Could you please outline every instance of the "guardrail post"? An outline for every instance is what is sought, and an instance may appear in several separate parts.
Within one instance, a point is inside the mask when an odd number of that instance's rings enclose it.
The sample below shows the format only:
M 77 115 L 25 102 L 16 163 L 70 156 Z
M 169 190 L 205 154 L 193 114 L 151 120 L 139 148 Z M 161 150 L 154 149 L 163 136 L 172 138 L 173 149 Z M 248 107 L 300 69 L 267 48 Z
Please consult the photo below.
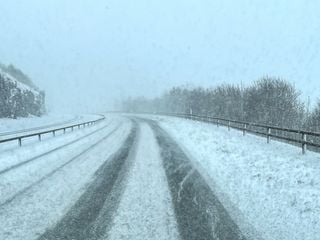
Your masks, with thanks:
M 246 134 L 247 124 L 244 124 L 243 135 L 244 137 Z
M 20 138 L 18 138 L 19 147 L 23 146 L 22 145 L 22 139 Z
M 219 127 L 219 119 L 217 119 L 217 123 L 216 121 L 217 124 L 217 127 Z
M 228 121 L 228 131 L 230 131 L 230 125 L 231 125 L 230 121 Z
M 307 136 L 304 132 L 302 135 L 303 144 L 302 142 L 302 154 L 306 154 L 307 146 L 307 141 L 306 143 L 307 139 Z
M 267 128 L 267 143 L 270 143 L 271 135 L 270 137 L 271 133 L 271 128 Z
M 72 125 L 71 129 L 72 133 L 74 131 L 74 127 Z
M 63 129 L 63 134 L 67 133 L 66 132 L 66 128 Z
M 38 135 L 38 140 L 41 141 L 41 134 Z
M 53 132 L 53 137 L 55 137 L 56 136 L 55 131 L 54 129 L 53 131 L 52 134 Z

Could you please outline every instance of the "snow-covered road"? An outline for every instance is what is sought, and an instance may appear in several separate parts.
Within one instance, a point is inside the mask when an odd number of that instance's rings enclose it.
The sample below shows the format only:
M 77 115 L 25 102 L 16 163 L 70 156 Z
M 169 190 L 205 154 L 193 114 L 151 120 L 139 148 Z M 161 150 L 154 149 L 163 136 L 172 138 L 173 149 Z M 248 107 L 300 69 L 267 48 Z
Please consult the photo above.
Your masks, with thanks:
M 95 172 L 104 161 L 116 151 L 125 139 L 130 130 L 130 122 L 124 119 L 116 119 L 117 123 L 112 124 L 108 123 L 101 123 L 99 124 L 103 129 L 86 138 L 51 153 L 19 167 L 0 175 L 1 196 L 0 217 L 1 228 L 0 233 L 0 239 L 35 239 L 51 225 L 56 223 L 74 203 L 81 195 L 85 189 L 86 184 L 90 182 Z M 56 143 L 51 143 L 53 148 L 65 141 L 63 138 L 55 138 Z
M 143 239 L 182 239 L 186 240 L 209 239 L 245 239 L 238 228 L 208 186 L 197 170 L 193 166 L 188 158 L 174 141 L 153 121 L 133 117 L 131 131 L 122 146 L 99 167 L 92 181 L 88 184 L 86 189 L 70 209 L 68 209 L 64 216 L 46 230 L 39 239 Z
M 107 239 L 150 239 L 167 240 L 178 239 L 179 234 L 177 229 L 173 207 L 165 172 L 163 168 L 159 150 L 153 131 L 146 123 L 142 123 L 140 129 L 139 140 L 137 144 L 137 148 L 132 167 L 128 177 L 128 182 L 126 186 L 118 209 L 115 214 L 112 227 Z
M 39 239 L 43 240 L 66 239 L 176 239 L 187 240 L 210 239 L 261 239 L 270 240 L 275 238 L 277 234 L 282 237 L 290 236 L 284 229 L 289 229 L 298 219 L 290 219 L 291 215 L 281 215 L 291 210 L 280 200 L 287 198 L 274 195 L 278 186 L 273 185 L 273 193 L 266 184 L 260 186 L 260 192 L 256 189 L 256 177 L 263 184 L 263 172 L 258 175 L 252 175 L 257 169 L 257 163 L 262 170 L 267 167 L 267 162 L 251 161 L 260 150 L 270 155 L 274 154 L 286 164 L 286 157 L 294 147 L 289 146 L 289 151 L 283 145 L 268 146 L 259 144 L 256 137 L 241 148 L 242 135 L 218 130 L 213 126 L 177 119 L 142 116 L 122 116 L 109 114 L 105 120 L 95 125 L 75 132 L 0 153 L 0 239 Z M 292 240 L 304 235 L 311 240 L 317 240 L 314 229 L 303 235 L 301 228 L 297 226 L 297 232 L 291 233 Z M 268 183 L 272 183 L 277 176 L 268 165 Z M 244 154 L 243 148 L 249 144 L 256 150 L 239 156 L 238 151 Z M 313 226 L 317 226 L 318 218 L 308 212 L 303 212 L 304 216 L 310 215 Z M 272 194 L 279 206 L 272 206 L 265 193 Z M 209 136 L 208 130 L 212 131 L 214 127 L 218 136 Z M 300 205 L 297 195 L 295 204 L 290 206 L 294 209 Z M 317 195 L 319 191 L 313 186 L 312 191 L 313 195 Z M 274 213 L 280 206 L 280 217 Z M 281 217 L 292 223 L 281 223 Z M 309 220 L 305 218 L 300 221 L 305 225 Z M 240 186 L 245 179 L 246 189 Z M 271 225 L 272 220 L 282 226 Z M 312 153 L 307 158 L 311 164 Z M 272 161 L 282 168 L 280 162 Z M 309 207 L 311 209 L 317 202 L 313 202 Z M 297 167 L 304 167 L 295 161 Z M 315 178 L 313 184 L 319 184 Z M 263 216 L 257 215 L 258 210 Z M 254 217 L 256 222 L 251 221 Z

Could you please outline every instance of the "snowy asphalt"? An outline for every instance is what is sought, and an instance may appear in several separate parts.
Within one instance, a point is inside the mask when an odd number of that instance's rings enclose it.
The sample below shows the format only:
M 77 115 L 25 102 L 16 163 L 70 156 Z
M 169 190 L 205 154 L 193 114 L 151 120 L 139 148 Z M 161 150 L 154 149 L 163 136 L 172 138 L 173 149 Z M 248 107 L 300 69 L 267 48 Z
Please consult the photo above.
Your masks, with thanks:
M 0 209 L 0 224 L 4 227 L 0 231 L 0 237 L 7 239 L 37 239 L 41 240 L 66 239 L 172 239 L 190 240 L 221 239 L 229 240 L 246 239 L 208 185 L 197 169 L 193 166 L 192 162 L 179 146 L 156 122 L 139 118 L 132 118 L 124 121 L 119 119 L 120 123 L 103 130 L 99 140 L 90 145 L 92 150 L 83 151 L 62 164 L 54 166 L 52 170 L 43 177 L 36 180 L 19 193 L 19 199 L 13 199 L 7 203 L 5 196 L 0 201 L 5 202 Z M 66 193 L 56 193 L 57 197 L 51 192 L 47 195 L 43 193 L 44 189 L 65 176 L 61 173 L 63 169 L 67 172 L 73 170 L 69 180 L 65 178 L 62 182 L 75 184 L 74 189 L 69 189 L 72 201 L 61 208 L 55 203 L 51 203 L 48 198 L 58 199 L 65 198 Z M 29 206 L 31 199 L 38 199 L 43 202 L 44 214 L 29 214 L 23 221 L 19 219 L 19 213 Z M 45 211 L 49 211 L 48 220 L 55 210 L 61 213 L 54 217 L 35 232 L 30 231 L 24 238 L 22 229 L 35 225 L 46 215 Z M 34 186 L 40 184 L 44 186 L 38 186 L 40 193 L 35 193 Z M 96 158 L 91 162 L 92 170 L 89 160 L 96 154 Z M 80 184 L 81 174 L 85 183 Z M 29 226 L 28 221 L 36 223 Z M 52 186 L 53 190 L 60 186 Z M 80 173 L 74 173 L 78 168 Z M 79 181 L 74 181 L 76 175 Z M 52 178 L 51 182 L 46 178 Z M 10 216 L 7 223 L 6 218 Z

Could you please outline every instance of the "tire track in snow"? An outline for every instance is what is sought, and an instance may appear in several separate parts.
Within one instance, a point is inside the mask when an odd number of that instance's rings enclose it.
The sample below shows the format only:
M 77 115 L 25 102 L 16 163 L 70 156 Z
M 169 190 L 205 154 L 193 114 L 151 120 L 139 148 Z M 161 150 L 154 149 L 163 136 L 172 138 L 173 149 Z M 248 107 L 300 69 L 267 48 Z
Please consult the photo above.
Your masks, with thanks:
M 81 240 L 98 239 L 104 235 L 107 230 L 109 224 L 117 207 L 124 188 L 123 186 L 126 179 L 127 173 L 131 163 L 131 155 L 134 154 L 137 131 L 137 127 L 135 123 L 131 132 L 122 147 L 97 170 L 95 180 L 88 186 L 86 191 L 62 219 L 57 223 L 55 227 L 46 231 L 39 239 L 40 240 L 62 239 L 69 240 L 74 239 Z
M 50 150 L 41 154 L 31 158 L 18 163 L 8 167 L 0 170 L 0 175 L 2 175 L 8 172 L 23 166 L 27 164 L 41 159 L 41 158 L 57 151 L 65 148 L 88 137 L 108 127 L 112 123 L 109 123 L 104 126 L 95 130 L 94 131 L 89 133 L 74 140 L 57 147 Z
M 120 150 L 105 162 L 96 173 L 96 177 L 88 186 L 84 193 L 67 213 L 52 229 L 48 229 L 38 240 L 45 240 L 63 239 L 68 240 L 75 239 L 79 240 L 108 239 L 176 239 L 191 240 L 214 239 L 236 240 L 245 239 L 224 208 L 198 171 L 193 167 L 191 162 L 176 143 L 154 122 L 148 121 L 149 125 L 141 122 L 141 131 L 137 135 L 137 123 Z
M 121 239 L 136 240 L 153 239 L 162 240 L 179 239 L 179 235 L 177 227 L 169 189 L 162 163 L 158 146 L 152 130 L 146 123 L 142 123 L 140 135 L 137 146 L 136 156 L 131 170 L 130 170 L 127 184 L 113 222 L 113 225 L 104 238 L 110 240 Z
M 47 230 L 53 228 L 66 214 L 74 205 L 94 180 L 98 169 L 119 150 L 127 138 L 132 128 L 132 123 L 128 121 L 120 121 L 124 123 L 116 132 L 102 142 L 95 146 L 88 152 L 53 175 L 31 189 L 25 194 L 4 208 L 0 209 L 0 239 L 14 240 L 29 239 L 27 240 L 38 239 Z M 107 135 L 110 131 L 101 133 L 97 139 Z M 94 142 L 95 138 L 89 141 Z
M 163 159 L 163 163 L 168 181 L 172 198 L 180 235 L 183 240 L 216 240 L 245 240 L 245 238 L 218 199 L 213 193 L 210 188 L 201 175 L 193 166 L 187 156 L 170 136 L 153 121 L 146 120 L 152 127 L 155 133 L 159 145 L 161 149 L 161 155 Z
M 118 125 L 117 125 L 115 129 L 114 129 L 101 139 L 92 144 L 87 148 L 76 155 L 58 167 L 54 169 L 36 181 L 24 188 L 15 193 L 15 194 L 4 200 L 0 203 L 0 210 L 21 196 L 26 193 L 35 186 L 39 184 L 56 173 L 62 169 L 66 166 L 77 160 L 79 157 L 88 152 L 96 145 L 108 138 L 120 128 L 120 124 Z M 108 126 L 103 127 L 104 128 Z M 102 129 L 103 128 L 99 129 L 102 130 Z

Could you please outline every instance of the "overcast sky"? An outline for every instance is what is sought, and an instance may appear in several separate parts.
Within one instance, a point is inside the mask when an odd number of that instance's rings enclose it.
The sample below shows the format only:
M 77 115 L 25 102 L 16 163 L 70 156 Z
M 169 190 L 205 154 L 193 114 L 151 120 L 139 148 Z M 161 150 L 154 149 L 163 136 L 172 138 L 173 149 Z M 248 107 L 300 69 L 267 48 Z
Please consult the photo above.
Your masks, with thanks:
M 310 95 L 313 101 L 320 96 L 320 57 L 319 53 L 320 41 L 320 0 L 169 0 L 13 0 L 0 0 L 0 62 L 7 64 L 12 63 L 20 68 L 30 76 L 36 84 L 46 91 L 49 108 L 53 111 L 62 109 L 66 112 L 88 112 L 99 111 L 112 107 L 113 101 L 131 95 L 141 95 L 150 96 L 157 95 L 172 86 L 185 84 L 211 86 L 226 82 L 247 84 L 265 75 L 277 76 L 287 79 L 302 90 L 304 100 Z

